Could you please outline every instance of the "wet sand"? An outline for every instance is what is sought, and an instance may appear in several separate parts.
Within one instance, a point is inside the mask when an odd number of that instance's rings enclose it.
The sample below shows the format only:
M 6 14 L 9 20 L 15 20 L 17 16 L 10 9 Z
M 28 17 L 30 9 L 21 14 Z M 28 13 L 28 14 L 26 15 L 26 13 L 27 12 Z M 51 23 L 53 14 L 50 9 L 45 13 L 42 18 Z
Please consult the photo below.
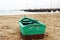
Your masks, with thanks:
M 36 19 L 44 23 L 45 23 L 46 27 L 46 32 L 44 38 L 41 40 L 60 40 L 60 14 L 32 14 L 28 15 L 30 14 L 25 14 L 27 17 Z M 20 35 L 19 26 L 18 22 L 20 18 L 21 18 L 25 15 L 15 15 L 13 16 L 0 16 L 0 40 L 21 40 L 22 39 Z

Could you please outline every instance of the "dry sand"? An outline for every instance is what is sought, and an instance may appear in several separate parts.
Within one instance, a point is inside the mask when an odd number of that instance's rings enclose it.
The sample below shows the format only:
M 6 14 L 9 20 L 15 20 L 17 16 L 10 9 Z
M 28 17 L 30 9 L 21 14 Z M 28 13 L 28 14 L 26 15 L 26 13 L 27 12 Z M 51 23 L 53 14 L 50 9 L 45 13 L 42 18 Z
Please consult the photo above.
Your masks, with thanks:
M 18 24 L 18 20 L 23 17 L 24 15 L 14 15 L 14 16 L 0 16 L 0 40 L 21 40 L 22 39 L 20 35 L 20 31 L 19 31 L 19 24 Z M 45 33 L 45 37 L 43 38 L 43 40 L 60 40 L 60 14 L 30 14 L 31 15 L 27 14 L 27 17 L 33 18 L 38 20 L 46 24 L 46 33 Z M 25 14 L 26 15 L 26 14 Z

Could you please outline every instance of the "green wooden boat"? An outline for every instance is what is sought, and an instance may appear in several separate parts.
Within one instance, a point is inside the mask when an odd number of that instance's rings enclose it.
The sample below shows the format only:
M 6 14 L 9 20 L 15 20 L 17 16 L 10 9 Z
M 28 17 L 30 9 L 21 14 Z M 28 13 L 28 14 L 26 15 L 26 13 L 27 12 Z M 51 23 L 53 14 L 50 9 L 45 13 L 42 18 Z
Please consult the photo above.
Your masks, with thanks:
M 25 17 L 24 17 L 20 19 L 19 22 L 20 27 L 20 31 L 22 34 L 23 35 L 31 35 L 44 34 L 45 32 L 45 26 L 46 28 L 45 24 L 44 24 L 41 22 L 37 20 L 31 18 Z

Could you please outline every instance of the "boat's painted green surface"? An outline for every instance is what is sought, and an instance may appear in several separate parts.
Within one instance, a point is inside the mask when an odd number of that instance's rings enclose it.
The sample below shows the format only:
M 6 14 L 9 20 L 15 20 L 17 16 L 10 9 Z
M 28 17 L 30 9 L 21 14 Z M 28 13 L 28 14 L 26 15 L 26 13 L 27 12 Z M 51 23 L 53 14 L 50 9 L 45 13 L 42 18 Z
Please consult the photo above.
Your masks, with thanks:
M 45 32 L 45 28 L 46 28 L 45 24 L 44 24 L 41 22 L 37 20 L 31 19 L 32 18 L 23 17 L 23 18 L 19 20 L 20 30 L 20 32 L 24 35 L 33 35 L 40 34 L 44 34 Z

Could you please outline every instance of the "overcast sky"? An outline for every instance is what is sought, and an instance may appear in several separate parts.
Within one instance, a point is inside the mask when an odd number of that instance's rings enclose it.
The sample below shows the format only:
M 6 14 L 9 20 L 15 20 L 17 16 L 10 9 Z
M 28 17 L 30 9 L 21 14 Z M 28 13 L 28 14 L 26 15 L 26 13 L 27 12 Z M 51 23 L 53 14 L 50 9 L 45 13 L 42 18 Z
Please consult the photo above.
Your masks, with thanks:
M 60 0 L 0 0 L 0 10 L 9 10 L 20 9 L 33 8 L 33 9 L 38 8 L 60 8 Z

